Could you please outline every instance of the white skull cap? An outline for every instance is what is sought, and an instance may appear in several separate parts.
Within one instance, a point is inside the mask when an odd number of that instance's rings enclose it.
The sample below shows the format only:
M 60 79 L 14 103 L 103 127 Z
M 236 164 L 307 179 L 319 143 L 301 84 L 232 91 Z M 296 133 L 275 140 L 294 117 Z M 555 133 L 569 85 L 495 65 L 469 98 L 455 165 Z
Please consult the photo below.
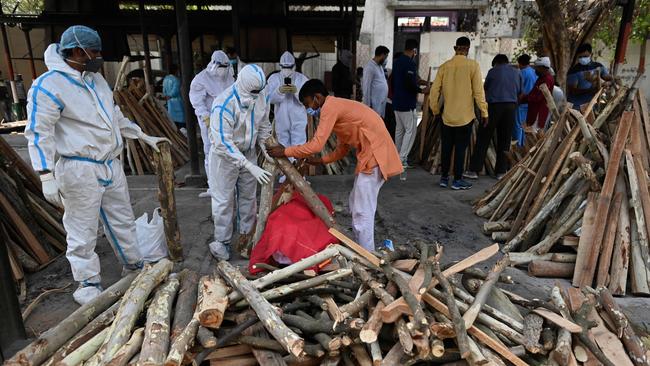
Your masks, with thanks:
M 293 67 L 295 64 L 295 57 L 289 51 L 285 51 L 282 55 L 279 63 L 281 67 Z
M 549 57 L 540 57 L 534 62 L 534 66 L 543 66 L 547 68 L 551 68 L 551 62 Z

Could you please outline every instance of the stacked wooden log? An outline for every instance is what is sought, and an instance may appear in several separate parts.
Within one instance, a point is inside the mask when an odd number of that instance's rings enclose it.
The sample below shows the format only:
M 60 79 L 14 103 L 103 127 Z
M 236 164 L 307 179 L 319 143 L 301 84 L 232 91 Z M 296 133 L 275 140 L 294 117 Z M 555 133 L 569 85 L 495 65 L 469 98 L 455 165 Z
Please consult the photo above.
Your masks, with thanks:
M 589 286 L 606 287 L 615 295 L 625 295 L 629 283 L 632 294 L 650 294 L 650 269 L 647 265 L 650 224 L 650 196 L 648 192 L 648 179 L 650 147 L 650 121 L 647 102 L 642 93 L 621 88 L 607 96 L 598 95 L 580 112 L 571 109 L 560 112 L 554 109 L 554 120 L 558 121 L 518 164 L 482 198 L 475 203 L 475 213 L 489 220 L 483 229 L 495 239 L 506 242 L 504 252 L 512 252 L 513 263 L 528 264 L 529 273 L 536 276 L 572 278 L 573 285 L 580 287 Z M 599 112 L 593 111 L 597 103 Z
M 125 89 L 115 89 L 114 98 L 124 115 L 132 121 L 139 125 L 143 132 L 151 136 L 164 137 L 170 140 L 172 160 L 176 168 L 185 164 L 189 159 L 189 150 L 186 138 L 179 132 L 166 113 L 150 95 L 146 95 L 143 87 L 133 85 Z M 127 139 L 125 142 L 126 160 L 125 166 L 132 175 L 155 174 L 154 160 L 151 148 L 141 141 Z
M 423 114 L 422 121 L 418 126 L 414 143 L 409 155 L 409 162 L 420 165 L 432 174 L 439 174 L 441 166 L 441 130 L 443 122 L 440 116 L 433 116 L 428 113 Z M 543 131 L 536 132 L 531 129 L 525 129 L 525 141 L 523 146 L 516 145 L 512 145 L 510 151 L 507 155 L 510 165 L 514 165 L 524 157 L 532 147 L 536 145 L 539 139 L 545 135 Z M 485 160 L 483 174 L 495 176 L 496 152 L 496 144 L 494 138 L 490 143 Z M 473 154 L 476 142 L 478 123 L 474 123 L 471 141 L 466 153 L 465 167 L 469 167 L 471 156 Z M 453 171 L 453 158 L 451 170 Z
M 62 225 L 62 211 L 45 200 L 42 194 L 40 181 L 33 170 L 14 150 L 4 139 L 0 137 L 0 245 L 7 245 L 13 275 L 15 280 L 20 284 L 22 295 L 25 295 L 25 272 L 36 272 L 51 262 L 56 256 L 65 251 L 66 244 L 65 237 L 65 231 Z
M 350 153 L 342 159 L 338 161 L 323 165 L 322 167 L 310 166 L 307 167 L 307 175 L 313 176 L 314 175 L 338 175 L 345 174 L 346 167 L 350 166 L 352 161 L 351 160 Z M 325 145 L 322 151 L 317 156 L 322 158 L 335 150 L 337 146 L 337 139 L 335 135 L 331 135 Z M 308 116 L 307 134 L 307 138 L 309 141 L 313 137 L 318 125 L 319 121 L 317 117 Z
M 512 282 L 502 272 L 510 260 L 507 256 L 497 261 L 492 270 L 486 273 L 472 266 L 491 258 L 498 250 L 498 244 L 488 247 L 456 263 L 441 268 L 442 246 L 418 243 L 418 247 L 404 246 L 393 252 L 384 252 L 378 257 L 361 253 L 342 245 L 331 245 L 321 252 L 281 269 L 258 265 L 269 272 L 257 278 L 246 278 L 239 269 L 225 261 L 219 262 L 213 275 L 200 277 L 190 269 L 171 274 L 172 262 L 163 260 L 135 275 L 126 276 L 101 294 L 96 300 L 80 308 L 7 361 L 6 365 L 183 365 L 187 364 L 234 365 L 336 365 L 340 363 L 362 365 L 409 365 L 421 362 L 452 363 L 463 359 L 472 364 L 518 365 L 541 364 L 553 360 L 561 365 L 576 364 L 567 361 L 574 358 L 584 362 L 590 359 L 606 365 L 640 365 L 646 362 L 645 350 L 629 323 L 606 289 L 584 295 L 574 289 L 565 290 L 555 287 L 547 300 L 530 300 L 496 286 L 500 282 Z

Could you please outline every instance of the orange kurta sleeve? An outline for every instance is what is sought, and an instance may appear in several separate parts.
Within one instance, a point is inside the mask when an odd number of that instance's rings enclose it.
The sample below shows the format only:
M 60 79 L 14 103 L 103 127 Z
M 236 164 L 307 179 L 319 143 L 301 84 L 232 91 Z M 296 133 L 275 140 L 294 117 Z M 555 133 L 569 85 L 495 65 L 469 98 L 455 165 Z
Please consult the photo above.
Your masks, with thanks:
M 285 155 L 288 157 L 305 158 L 311 155 L 321 152 L 328 140 L 338 116 L 336 112 L 329 109 L 321 108 L 321 117 L 316 132 L 311 140 L 304 144 L 285 148 Z
M 342 143 L 339 142 L 336 149 L 331 153 L 327 155 L 322 158 L 322 162 L 325 164 L 331 163 L 339 160 L 346 156 L 350 150 L 350 146 L 346 144 Z

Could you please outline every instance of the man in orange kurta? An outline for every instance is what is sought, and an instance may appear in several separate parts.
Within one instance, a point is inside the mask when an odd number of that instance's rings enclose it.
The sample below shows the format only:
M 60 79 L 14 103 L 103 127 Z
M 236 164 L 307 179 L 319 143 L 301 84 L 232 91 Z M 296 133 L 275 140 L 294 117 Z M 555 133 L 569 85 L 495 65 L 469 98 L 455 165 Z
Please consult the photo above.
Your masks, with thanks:
M 337 148 L 330 154 L 322 158 L 309 158 L 310 164 L 327 164 L 341 159 L 346 156 L 351 148 L 356 148 L 357 161 L 355 182 L 349 198 L 349 205 L 352 216 L 352 223 L 358 244 L 369 250 L 374 250 L 374 219 L 377 206 L 377 199 L 380 188 L 388 178 L 400 174 L 403 170 L 400 158 L 395 146 L 380 116 L 370 108 L 356 101 L 330 96 L 321 80 L 312 79 L 304 84 L 299 93 L 299 98 L 311 115 L 319 117 L 319 124 L 313 138 L 305 144 L 285 148 L 281 146 L 269 149 L 269 154 L 274 157 L 286 157 L 307 158 L 321 151 L 333 132 L 337 138 Z

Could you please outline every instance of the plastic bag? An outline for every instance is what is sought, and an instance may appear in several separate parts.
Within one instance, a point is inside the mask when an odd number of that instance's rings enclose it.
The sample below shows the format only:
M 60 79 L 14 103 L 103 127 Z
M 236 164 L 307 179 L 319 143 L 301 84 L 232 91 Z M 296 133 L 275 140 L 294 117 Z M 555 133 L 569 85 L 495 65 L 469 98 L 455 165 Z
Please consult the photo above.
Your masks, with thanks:
M 159 213 L 159 207 L 153 210 L 151 221 L 148 221 L 148 215 L 146 212 L 135 221 L 136 227 L 136 233 L 139 249 L 145 262 L 156 262 L 168 256 L 168 250 L 164 230 L 163 220 Z

